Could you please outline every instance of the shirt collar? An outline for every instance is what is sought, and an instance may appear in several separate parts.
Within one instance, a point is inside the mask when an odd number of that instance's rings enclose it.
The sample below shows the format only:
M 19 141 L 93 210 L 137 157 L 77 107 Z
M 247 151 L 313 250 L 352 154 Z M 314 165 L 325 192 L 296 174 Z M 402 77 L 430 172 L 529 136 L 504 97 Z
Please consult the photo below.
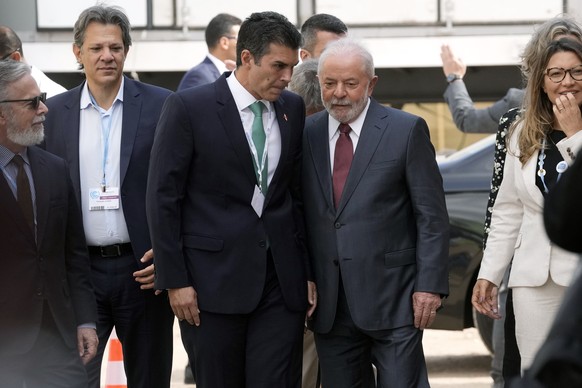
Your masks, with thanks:
M 236 104 L 239 111 L 240 112 L 248 108 L 248 106 L 257 101 L 255 97 L 245 88 L 242 85 L 235 76 L 235 72 L 232 72 L 230 76 L 227 79 L 227 83 L 230 89 Z M 272 105 L 270 101 L 264 100 L 259 100 L 263 102 L 269 112 L 271 111 Z
M 0 166 L 4 168 L 11 162 L 13 158 L 16 154 L 4 146 L 0 144 Z M 20 154 L 25 162 L 29 165 L 30 165 L 30 163 L 28 155 L 28 147 L 25 147 L 23 152 L 21 153 Z
M 85 82 L 82 89 L 80 103 L 80 109 L 83 110 L 87 108 L 92 105 L 92 98 L 89 91 L 87 82 Z M 125 77 L 122 77 L 121 83 L 116 97 L 112 106 L 116 104 L 114 103 L 119 100 L 119 101 L 123 102 L 123 94 Z
M 227 71 L 228 70 L 226 67 L 225 63 L 210 53 L 208 53 L 207 56 L 216 67 L 218 70 L 220 74 L 221 74 Z
M 352 130 L 359 139 L 370 103 L 370 98 L 368 97 L 367 103 L 364 109 L 357 118 L 350 123 L 348 123 Z M 329 119 L 329 124 L 328 128 L 329 132 L 329 141 L 334 137 L 338 130 L 338 128 L 341 123 L 330 115 L 328 113 Z

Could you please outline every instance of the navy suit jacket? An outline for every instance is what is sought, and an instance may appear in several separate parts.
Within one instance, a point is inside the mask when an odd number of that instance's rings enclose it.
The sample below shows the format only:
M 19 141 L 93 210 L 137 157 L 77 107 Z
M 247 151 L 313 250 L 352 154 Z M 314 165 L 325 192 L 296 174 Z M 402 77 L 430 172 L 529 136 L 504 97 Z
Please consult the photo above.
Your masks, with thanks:
M 276 271 L 286 305 L 293 311 L 305 310 L 307 306 L 307 262 L 302 233 L 303 222 L 300 199 L 299 180 L 301 156 L 301 141 L 305 115 L 304 103 L 300 97 L 286 90 L 274 104 L 281 135 L 281 157 L 267 192 L 262 215 L 260 219 L 251 206 L 256 180 L 251 154 L 237 107 L 226 81 L 227 73 L 213 83 L 177 92 L 167 99 L 159 123 L 153 148 L 147 195 L 147 209 L 153 245 L 156 253 L 156 288 L 166 289 L 193 286 L 198 294 L 198 304 L 201 310 L 226 314 L 249 313 L 258 305 L 265 285 L 267 247 L 271 250 Z
M 221 75 L 219 71 L 209 57 L 205 57 L 205 58 L 202 62 L 185 73 L 179 85 L 177 90 L 180 91 L 187 88 L 206 84 L 211 83 L 218 79 Z
M 29 147 L 28 152 L 36 195 L 37 239 L 27 224 L 2 172 L 0 172 L 0 238 L 2 242 L 2 252 L 0 256 L 0 281 L 3 291 L 0 295 L 0 357 L 26 353 L 32 348 L 41 329 L 43 305 L 46 299 L 58 329 L 69 347 L 77 348 L 77 325 L 97 321 L 97 309 L 90 278 L 90 266 L 85 244 L 81 218 L 65 161 L 36 147 Z
M 124 90 L 120 168 L 121 187 L 120 192 L 124 214 L 135 257 L 138 261 L 151 246 L 145 211 L 145 193 L 150 154 L 157 122 L 165 99 L 171 91 L 125 78 Z M 69 164 L 72 180 L 79 204 L 81 204 L 79 156 L 80 98 L 83 84 L 73 89 L 47 100 L 49 112 L 46 116 L 45 127 L 45 144 L 46 150 L 64 158 Z M 141 268 L 150 264 L 139 263 Z M 99 151 L 95 149 L 96 157 Z
M 371 100 L 339 205 L 337 211 L 334 205 L 329 150 L 328 113 L 323 111 L 309 117 L 305 126 L 303 160 L 303 197 L 305 209 L 308 246 L 318 290 L 318 306 L 313 320 L 315 332 L 326 333 L 331 329 L 335 319 L 338 296 L 340 272 L 353 321 L 360 328 L 366 330 L 385 330 L 413 324 L 412 293 L 418 291 L 448 295 L 448 233 L 449 227 L 441 177 L 425 121 L 419 117 L 391 108 L 385 107 Z

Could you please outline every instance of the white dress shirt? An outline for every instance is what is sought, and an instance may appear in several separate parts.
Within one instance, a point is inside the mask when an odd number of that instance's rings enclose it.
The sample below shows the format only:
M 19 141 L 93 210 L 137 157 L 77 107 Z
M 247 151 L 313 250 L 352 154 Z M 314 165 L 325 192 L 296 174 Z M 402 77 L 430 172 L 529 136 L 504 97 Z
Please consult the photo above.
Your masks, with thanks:
M 334 159 L 335 153 L 336 143 L 339 137 L 339 128 L 338 128 L 341 123 L 330 115 L 329 115 L 328 126 L 329 136 L 330 158 L 330 164 L 332 173 L 333 175 Z M 367 113 L 370 103 L 369 97 L 366 106 L 359 116 L 352 122 L 349 125 L 351 129 L 349 135 L 352 141 L 353 147 L 353 152 L 355 153 L 360 135 Z
M 266 107 L 263 111 L 263 124 L 266 134 L 265 151 L 267 152 L 268 164 L 268 183 L 270 183 L 277 167 L 281 153 L 281 138 L 280 131 L 273 103 L 265 100 L 260 100 Z M 233 96 L 239 112 L 249 146 L 253 157 L 256 157 L 256 150 L 252 138 L 252 124 L 254 119 L 254 115 L 248 106 L 257 101 L 236 79 L 234 71 L 227 79 L 227 83 Z
M 111 107 L 106 111 L 94 103 L 89 91 L 87 83 L 83 87 L 80 107 L 79 152 L 80 181 L 81 185 L 81 202 L 84 228 L 88 246 L 100 246 L 130 242 L 121 200 L 119 202 L 119 208 L 114 210 L 90 210 L 89 201 L 90 190 L 101 186 L 105 174 L 105 182 L 107 187 L 117 187 L 121 192 L 120 169 L 120 160 L 123 106 L 123 97 L 124 79 L 121 85 L 115 100 Z M 108 139 L 105 136 L 105 132 L 102 127 L 102 116 L 111 115 L 111 122 Z M 108 143 L 108 151 L 104 164 L 105 148 Z

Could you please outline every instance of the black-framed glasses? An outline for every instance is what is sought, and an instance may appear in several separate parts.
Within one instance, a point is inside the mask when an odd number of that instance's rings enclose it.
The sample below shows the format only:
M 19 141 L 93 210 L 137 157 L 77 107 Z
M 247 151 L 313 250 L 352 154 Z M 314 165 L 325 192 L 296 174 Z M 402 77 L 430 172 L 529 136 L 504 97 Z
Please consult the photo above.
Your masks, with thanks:
M 576 81 L 582 81 L 582 65 L 578 65 L 568 69 L 560 68 L 556 67 L 547 69 L 546 74 L 551 81 L 555 83 L 561 83 L 565 78 L 566 74 L 569 74 L 572 79 Z
M 35 110 L 37 110 L 40 104 L 40 102 L 45 103 L 46 99 L 47 93 L 43 92 L 38 96 L 32 98 L 26 99 L 22 99 L 6 100 L 0 101 L 0 103 L 19 102 L 27 102 L 29 103 L 31 108 Z
M 229 35 L 222 35 L 228 39 L 237 40 L 238 38 L 237 36 Z
M 20 48 L 18 48 L 14 50 L 2 57 L 0 60 L 5 60 L 10 57 L 10 56 L 16 52 L 20 52 Z

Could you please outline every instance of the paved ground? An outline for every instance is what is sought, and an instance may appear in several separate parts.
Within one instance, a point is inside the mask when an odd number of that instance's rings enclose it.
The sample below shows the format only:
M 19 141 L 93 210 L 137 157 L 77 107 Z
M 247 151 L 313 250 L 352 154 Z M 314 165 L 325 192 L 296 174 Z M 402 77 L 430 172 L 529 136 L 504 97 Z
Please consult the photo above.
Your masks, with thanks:
M 490 388 L 492 383 L 489 373 L 491 358 L 487 350 L 480 339 L 476 329 L 469 329 L 462 331 L 427 330 L 424 336 L 424 346 L 429 372 L 429 378 L 432 388 Z M 184 374 L 184 368 L 187 363 L 187 357 L 181 342 L 177 323 L 174 332 L 174 356 L 172 380 L 171 388 L 193 388 L 196 386 L 183 384 Z

